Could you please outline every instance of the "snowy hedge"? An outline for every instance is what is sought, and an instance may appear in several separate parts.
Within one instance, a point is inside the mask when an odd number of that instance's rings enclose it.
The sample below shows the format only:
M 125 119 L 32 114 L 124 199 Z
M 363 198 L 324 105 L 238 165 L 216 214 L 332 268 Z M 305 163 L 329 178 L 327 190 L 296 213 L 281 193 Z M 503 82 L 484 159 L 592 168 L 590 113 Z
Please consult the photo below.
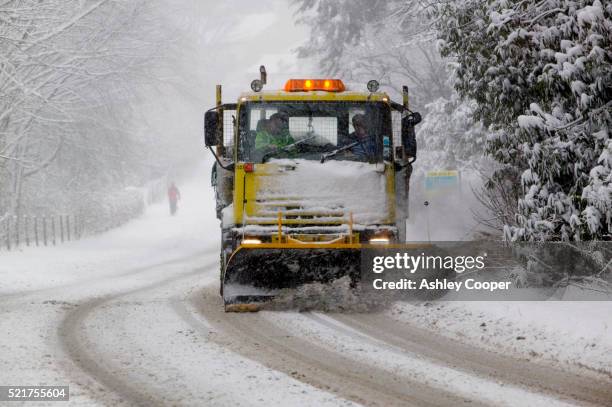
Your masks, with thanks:
M 84 222 L 84 229 L 85 233 L 90 234 L 102 232 L 121 225 L 143 213 L 145 206 L 145 202 L 143 198 L 143 190 L 138 188 L 130 188 L 110 193 L 96 192 L 89 195 L 80 202 L 78 211 Z
M 609 239 L 612 220 L 611 153 L 612 145 L 609 132 L 612 114 L 612 2 L 555 0 L 526 0 L 518 2 L 502 0 L 478 1 L 440 2 L 438 29 L 442 54 L 456 58 L 458 65 L 455 87 L 462 96 L 476 101 L 475 117 L 493 130 L 487 141 L 486 151 L 501 163 L 517 168 L 522 174 L 522 193 L 517 206 L 516 222 L 506 227 L 506 237 L 515 240 L 559 240 Z

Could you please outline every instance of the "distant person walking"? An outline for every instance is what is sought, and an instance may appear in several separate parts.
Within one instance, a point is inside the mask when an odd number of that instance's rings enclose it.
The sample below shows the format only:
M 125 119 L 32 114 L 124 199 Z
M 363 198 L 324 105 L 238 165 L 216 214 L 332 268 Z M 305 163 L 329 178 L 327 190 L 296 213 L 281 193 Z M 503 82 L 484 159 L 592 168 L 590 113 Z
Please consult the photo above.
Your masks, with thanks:
M 174 216 L 177 210 L 177 205 L 178 199 L 179 201 L 181 197 L 180 192 L 176 186 L 174 182 L 173 181 L 168 189 L 168 197 L 170 208 L 170 214 Z

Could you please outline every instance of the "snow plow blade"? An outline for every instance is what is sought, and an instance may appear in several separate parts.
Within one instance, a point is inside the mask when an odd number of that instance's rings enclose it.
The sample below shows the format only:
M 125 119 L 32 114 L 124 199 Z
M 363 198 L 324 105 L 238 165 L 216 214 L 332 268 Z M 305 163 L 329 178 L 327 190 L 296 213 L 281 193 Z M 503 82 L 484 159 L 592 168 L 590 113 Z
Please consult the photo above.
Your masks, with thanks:
M 261 244 L 259 245 L 240 246 L 232 255 L 226 266 L 223 277 L 223 297 L 226 311 L 232 312 L 257 311 L 263 303 L 272 300 L 277 293 L 284 289 L 294 289 L 302 285 L 310 283 L 328 283 L 348 275 L 354 283 L 358 281 L 360 274 L 361 250 L 358 245 L 343 244 L 339 245 L 287 245 Z

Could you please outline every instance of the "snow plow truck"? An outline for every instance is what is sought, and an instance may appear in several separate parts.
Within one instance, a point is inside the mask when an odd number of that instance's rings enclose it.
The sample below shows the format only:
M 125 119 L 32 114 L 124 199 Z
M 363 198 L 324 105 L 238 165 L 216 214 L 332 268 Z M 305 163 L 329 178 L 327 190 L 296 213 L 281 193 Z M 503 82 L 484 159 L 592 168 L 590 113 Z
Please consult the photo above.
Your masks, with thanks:
M 409 181 L 416 154 L 415 126 L 421 121 L 420 114 L 409 109 L 407 86 L 403 88 L 403 103 L 393 102 L 386 93 L 378 91 L 379 83 L 373 79 L 360 91 L 349 90 L 340 79 L 289 79 L 282 90 L 264 90 L 268 75 L 262 65 L 259 78 L 251 83 L 251 92 L 241 94 L 236 103 L 222 103 L 221 85 L 217 85 L 216 105 L 204 114 L 205 143 L 215 157 L 211 181 L 215 189 L 217 217 L 221 220 L 220 291 L 227 312 L 254 311 L 282 290 L 317 282 L 325 284 L 348 275 L 353 283 L 358 283 L 362 250 L 371 245 L 388 245 L 405 242 Z

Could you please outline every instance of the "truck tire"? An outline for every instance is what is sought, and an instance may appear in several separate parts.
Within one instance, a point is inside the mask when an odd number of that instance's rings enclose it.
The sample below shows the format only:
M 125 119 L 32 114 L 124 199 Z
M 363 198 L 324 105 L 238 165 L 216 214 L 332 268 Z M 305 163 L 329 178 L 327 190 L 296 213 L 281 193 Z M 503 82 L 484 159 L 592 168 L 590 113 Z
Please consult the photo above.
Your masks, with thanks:
M 224 272 L 228 261 L 235 248 L 235 241 L 230 230 L 221 229 L 221 240 L 220 263 L 220 295 L 223 296 L 223 286 Z

